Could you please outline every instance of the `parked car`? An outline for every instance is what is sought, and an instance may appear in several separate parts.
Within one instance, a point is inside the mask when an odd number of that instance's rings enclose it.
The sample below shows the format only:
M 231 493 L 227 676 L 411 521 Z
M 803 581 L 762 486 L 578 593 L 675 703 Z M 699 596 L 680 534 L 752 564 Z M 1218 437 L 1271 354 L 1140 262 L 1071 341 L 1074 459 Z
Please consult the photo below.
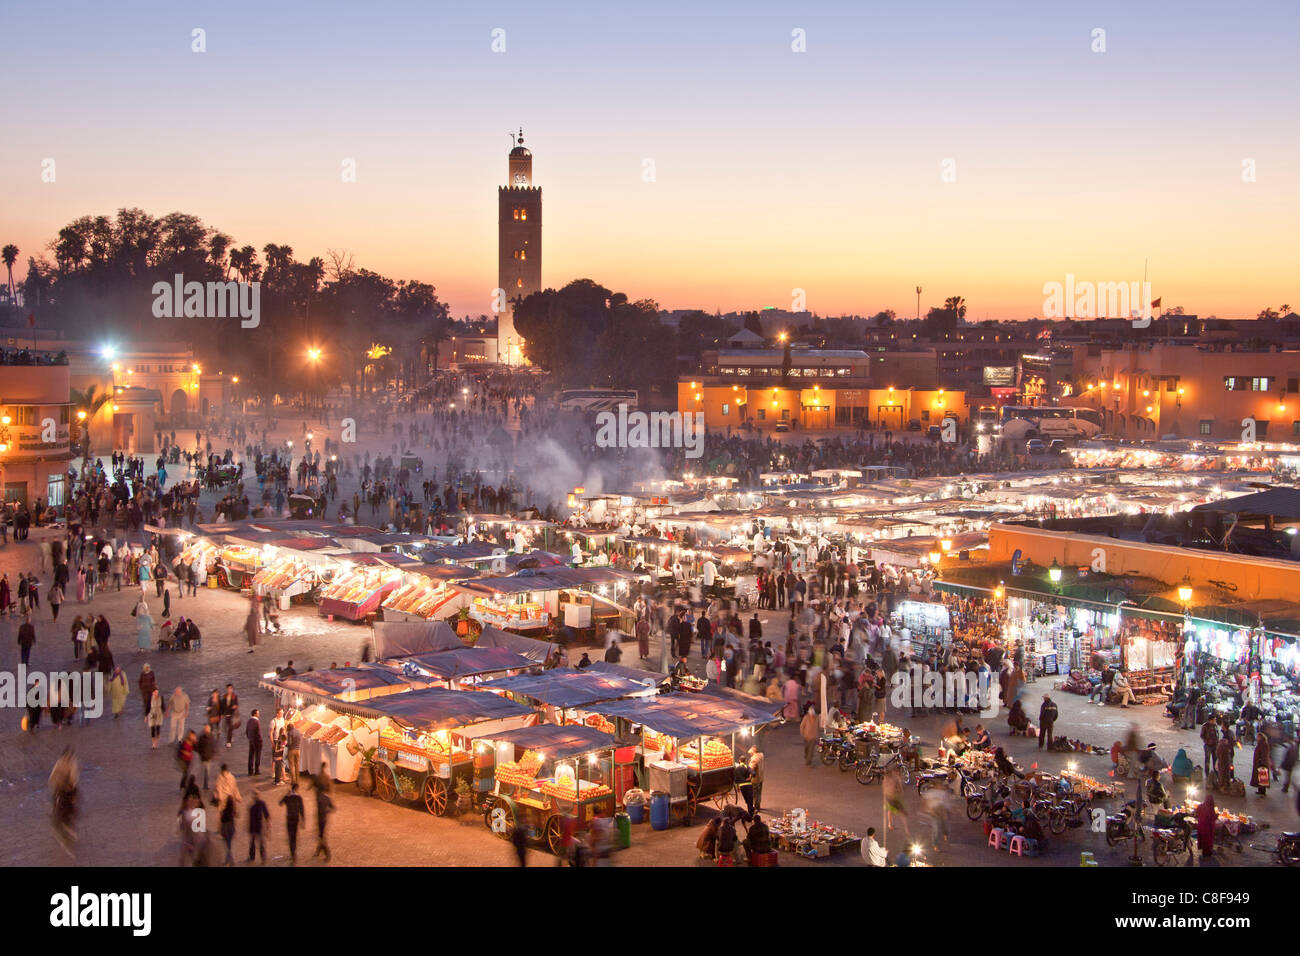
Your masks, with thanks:
M 1031 455 L 1043 454 L 1047 451 L 1044 443 L 1041 439 L 1035 438 L 1027 440 L 1026 447 L 1027 453 Z
M 908 431 L 921 431 L 922 429 L 921 423 L 919 419 L 912 419 L 907 426 Z
M 775 426 L 775 432 L 790 432 L 790 424 L 786 421 L 778 421 Z
M 1053 454 L 1060 454 L 1064 453 L 1067 447 L 1067 442 L 1063 439 L 1052 439 L 1048 447 L 1049 452 Z

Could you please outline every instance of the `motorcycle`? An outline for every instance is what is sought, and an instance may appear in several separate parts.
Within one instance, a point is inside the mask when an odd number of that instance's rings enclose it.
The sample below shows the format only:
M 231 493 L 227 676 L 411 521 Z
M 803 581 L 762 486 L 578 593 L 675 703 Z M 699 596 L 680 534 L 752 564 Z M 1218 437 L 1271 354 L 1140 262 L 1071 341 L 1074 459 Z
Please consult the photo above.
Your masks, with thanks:
M 1300 831 L 1294 832 L 1284 832 L 1279 835 L 1278 841 L 1275 847 L 1268 847 L 1257 844 L 1251 844 L 1251 848 L 1273 854 L 1277 862 L 1286 866 L 1295 866 L 1300 863 Z
M 1145 840 L 1145 833 L 1142 827 L 1138 824 L 1134 811 L 1131 806 L 1126 805 L 1120 813 L 1107 816 L 1106 823 L 1105 837 L 1108 845 L 1114 847 L 1134 838 L 1141 842 Z
M 902 782 L 905 786 L 911 782 L 911 771 L 897 750 L 889 750 L 886 755 L 886 751 L 876 751 L 856 763 L 855 777 L 860 784 L 867 785 L 880 782 L 888 771 L 895 765 L 900 769 Z
M 818 753 L 822 763 L 828 766 L 837 763 L 845 737 L 839 734 L 830 734 L 820 736 L 818 743 Z
M 1010 789 L 995 782 L 988 785 L 981 790 L 970 789 L 967 793 L 966 804 L 966 813 L 969 820 L 976 821 L 991 811 L 995 804 L 1010 797 Z M 963 780 L 964 791 L 967 785 Z
M 1157 865 L 1162 866 L 1183 862 L 1190 854 L 1193 836 L 1192 828 L 1186 818 L 1178 818 L 1171 827 L 1156 827 L 1152 829 L 1152 847 L 1153 857 Z

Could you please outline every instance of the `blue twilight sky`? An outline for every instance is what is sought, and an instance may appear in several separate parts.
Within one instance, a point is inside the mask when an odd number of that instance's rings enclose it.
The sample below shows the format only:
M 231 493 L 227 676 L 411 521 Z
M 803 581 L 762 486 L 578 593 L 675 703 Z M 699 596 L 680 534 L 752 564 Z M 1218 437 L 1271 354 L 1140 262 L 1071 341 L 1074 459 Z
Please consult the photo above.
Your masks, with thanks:
M 347 248 L 360 266 L 434 283 L 457 314 L 486 312 L 496 277 L 496 186 L 506 180 L 507 131 L 522 125 L 544 196 L 544 282 L 557 286 L 582 275 L 671 308 L 788 307 L 797 287 L 817 313 L 913 311 L 917 283 L 927 306 L 961 293 L 975 318 L 1040 315 L 1043 284 L 1071 274 L 1096 281 L 1138 280 L 1148 258 L 1154 294 L 1199 314 L 1242 315 L 1297 299 L 1299 3 L 1230 3 L 404 3 L 22 3 L 0 4 L 6 131 L 0 138 L 0 241 L 19 244 L 24 262 L 74 217 L 136 204 L 156 215 L 182 209 L 254 246 L 287 242 L 301 259 Z M 206 30 L 206 53 L 191 53 L 191 29 Z M 41 161 L 55 159 L 56 182 L 41 182 Z M 343 160 L 356 160 L 356 183 L 341 182 Z M 505 29 L 505 53 L 491 52 L 493 28 Z M 806 31 L 806 53 L 792 52 L 792 30 Z M 1105 53 L 1092 52 L 1094 28 L 1105 29 Z M 1256 181 L 1243 182 L 1243 163 L 1253 163 Z

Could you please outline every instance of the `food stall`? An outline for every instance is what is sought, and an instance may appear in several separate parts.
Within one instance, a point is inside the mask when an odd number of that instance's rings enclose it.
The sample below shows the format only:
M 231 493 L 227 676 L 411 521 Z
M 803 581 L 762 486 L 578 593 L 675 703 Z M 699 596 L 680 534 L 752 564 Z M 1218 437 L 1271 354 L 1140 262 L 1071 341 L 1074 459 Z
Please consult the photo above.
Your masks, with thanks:
M 537 673 L 527 673 L 486 681 L 478 686 L 479 690 L 504 694 L 519 703 L 534 708 L 546 723 L 570 726 L 579 725 L 611 733 L 615 730 L 614 725 L 601 715 L 590 712 L 585 708 L 601 702 L 633 697 L 654 696 L 658 691 L 654 682 L 586 669 L 557 667 Z M 635 785 L 637 753 L 634 747 L 626 745 L 614 749 L 612 773 L 616 798 L 620 804 L 624 794 Z
M 407 569 L 401 583 L 386 597 L 381 606 L 384 621 L 421 621 L 447 617 L 468 605 L 470 598 L 464 589 L 457 587 L 455 583 L 477 577 L 479 573 L 471 568 L 454 565 L 441 565 L 424 564 Z
M 638 740 L 643 770 L 642 788 L 670 793 L 675 812 L 687 819 L 693 818 L 701 801 L 711 800 L 720 809 L 739 800 L 734 777 L 738 746 L 746 749 L 755 731 L 776 718 L 727 699 L 705 694 L 670 694 L 593 704 L 588 710 L 614 723 L 619 741 Z
M 359 705 L 343 705 L 372 718 L 382 718 L 374 764 L 375 796 L 388 803 L 400 798 L 420 802 L 431 813 L 442 817 L 453 806 L 457 782 L 462 781 L 472 789 L 474 781 L 472 740 L 475 735 L 488 736 L 529 725 L 537 719 L 532 710 L 500 696 L 469 691 L 428 688 L 388 696 Z
M 175 569 L 182 565 L 191 570 L 201 565 L 207 573 L 215 570 L 219 552 L 217 547 L 207 538 L 194 536 L 190 538 L 177 558 L 173 560 L 172 564 Z
M 336 576 L 332 583 L 322 591 L 319 607 L 321 615 L 330 615 L 353 621 L 361 621 L 378 610 L 383 599 L 397 587 L 402 577 L 402 571 L 375 560 L 362 560 L 364 555 L 353 555 L 345 564 L 345 570 Z
M 545 844 L 553 853 L 560 854 L 568 833 L 587 830 L 596 817 L 612 817 L 615 811 L 614 776 L 616 742 L 612 735 L 580 725 L 539 724 L 507 732 L 475 737 L 476 765 L 490 761 L 493 767 L 491 796 L 484 800 L 484 822 L 491 832 L 508 841 L 520 829 L 528 840 Z
M 226 545 L 220 549 L 217 560 L 218 580 L 221 585 L 239 591 L 250 586 L 254 576 L 263 564 L 263 551 L 256 547 L 232 543 Z
M 313 671 L 280 679 L 273 674 L 265 675 L 259 686 L 272 692 L 289 722 L 302 733 L 300 767 L 313 773 L 323 763 L 327 764 L 332 779 L 353 783 L 357 778 L 363 752 L 378 744 L 378 723 L 339 709 L 339 705 L 361 702 L 392 694 L 404 693 L 424 684 L 381 668 L 364 665 Z

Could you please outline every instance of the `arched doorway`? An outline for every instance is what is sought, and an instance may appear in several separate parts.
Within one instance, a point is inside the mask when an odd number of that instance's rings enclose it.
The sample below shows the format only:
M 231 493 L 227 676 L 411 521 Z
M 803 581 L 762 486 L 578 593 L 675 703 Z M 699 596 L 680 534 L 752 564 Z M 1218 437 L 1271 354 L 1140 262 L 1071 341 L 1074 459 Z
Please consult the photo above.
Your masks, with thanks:
M 188 410 L 188 396 L 184 389 L 177 388 L 172 394 L 170 404 L 170 411 L 171 419 L 175 422 L 184 422 L 187 416 Z

